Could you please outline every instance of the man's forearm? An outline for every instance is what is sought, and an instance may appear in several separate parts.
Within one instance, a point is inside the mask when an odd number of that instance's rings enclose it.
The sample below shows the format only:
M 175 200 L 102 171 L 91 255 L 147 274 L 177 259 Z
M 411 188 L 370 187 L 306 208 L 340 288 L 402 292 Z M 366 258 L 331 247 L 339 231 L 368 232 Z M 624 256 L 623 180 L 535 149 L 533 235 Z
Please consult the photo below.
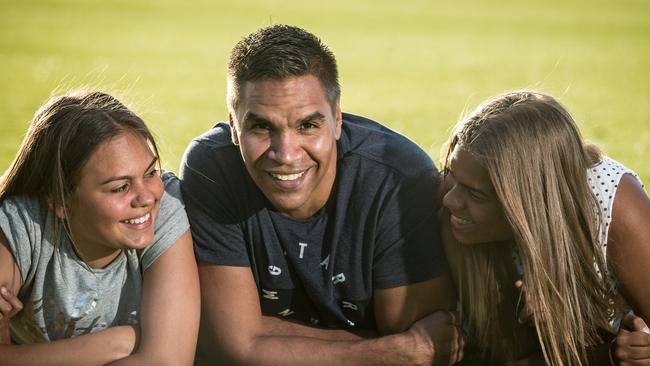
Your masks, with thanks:
M 239 356 L 234 364 L 249 365 L 272 365 L 276 366 L 287 365 L 403 365 L 431 364 L 431 359 L 427 357 L 422 357 L 423 354 L 431 354 L 433 350 L 417 350 L 418 345 L 414 338 L 405 333 L 377 338 L 364 340 L 326 340 L 307 337 L 295 336 L 267 335 L 255 337 L 250 344 L 248 350 Z
M 359 339 L 345 331 L 312 328 L 262 316 L 256 287 L 250 268 L 214 265 L 199 262 L 202 296 L 202 318 L 200 348 L 202 358 L 208 357 L 213 361 L 228 364 L 247 365 L 386 365 L 449 364 L 449 359 L 456 360 L 460 357 L 462 346 L 462 335 L 455 321 L 457 317 L 447 311 L 438 311 L 424 317 L 413 324 L 404 332 L 372 339 Z
M 296 335 L 273 335 L 262 332 L 254 335 L 233 338 L 223 333 L 213 340 L 204 345 L 203 349 L 213 350 L 217 348 L 221 350 L 220 354 L 212 355 L 214 360 L 226 360 L 227 364 L 244 365 L 374 365 L 448 365 L 459 361 L 462 357 L 463 342 L 461 333 L 448 312 L 436 312 L 415 323 L 405 332 L 371 339 L 349 340 L 322 339 Z
M 262 316 L 264 332 L 266 335 L 289 336 L 295 336 L 313 338 L 324 340 L 347 341 L 356 341 L 366 339 L 376 338 L 378 336 L 377 331 L 356 329 L 333 329 L 319 328 L 293 321 L 289 321 L 273 316 Z

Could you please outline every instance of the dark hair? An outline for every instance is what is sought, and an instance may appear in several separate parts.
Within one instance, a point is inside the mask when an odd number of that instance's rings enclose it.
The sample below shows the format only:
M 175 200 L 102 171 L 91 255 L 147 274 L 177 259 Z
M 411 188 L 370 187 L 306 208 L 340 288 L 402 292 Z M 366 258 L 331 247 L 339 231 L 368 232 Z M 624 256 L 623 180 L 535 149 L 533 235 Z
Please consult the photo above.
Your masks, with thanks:
M 246 82 L 267 79 L 279 80 L 294 76 L 313 75 L 318 78 L 333 110 L 340 97 L 340 89 L 336 61 L 333 53 L 321 40 L 314 35 L 298 27 L 286 25 L 273 25 L 258 30 L 239 41 L 231 52 L 228 68 L 228 95 L 227 100 L 230 111 L 234 112 L 238 105 L 241 86 Z
M 143 137 L 152 147 L 157 158 L 158 151 L 153 137 L 143 120 L 112 96 L 102 92 L 93 92 L 77 91 L 61 96 L 52 97 L 37 111 L 15 158 L 6 172 L 0 178 L 0 201 L 15 195 L 31 196 L 46 200 L 52 208 L 66 208 L 66 200 L 75 187 L 82 169 L 88 159 L 100 144 L 126 131 L 131 131 Z

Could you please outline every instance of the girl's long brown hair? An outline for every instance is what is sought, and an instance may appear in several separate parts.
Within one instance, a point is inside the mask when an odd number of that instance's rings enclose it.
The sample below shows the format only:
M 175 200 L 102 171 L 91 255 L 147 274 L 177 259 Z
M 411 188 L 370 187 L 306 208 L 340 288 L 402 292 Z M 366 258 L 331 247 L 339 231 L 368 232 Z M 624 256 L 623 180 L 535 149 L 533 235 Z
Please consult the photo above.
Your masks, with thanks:
M 7 170 L 0 178 L 0 202 L 11 196 L 21 195 L 39 198 L 52 209 L 67 210 L 66 202 L 75 187 L 84 164 L 100 144 L 126 131 L 135 132 L 151 145 L 156 157 L 158 157 L 158 151 L 153 137 L 143 120 L 116 98 L 106 93 L 98 91 L 76 91 L 63 95 L 50 98 L 36 113 L 15 158 Z M 66 224 L 65 220 L 53 221 L 55 238 L 59 238 L 59 234 Z
M 597 151 L 584 145 L 575 122 L 563 106 L 549 95 L 533 91 L 516 91 L 497 96 L 480 106 L 456 126 L 449 141 L 443 163 L 446 168 L 451 152 L 459 146 L 473 155 L 488 171 L 496 193 L 513 232 L 513 248 L 504 243 L 484 243 L 472 245 L 454 245 L 459 268 L 454 268 L 464 313 L 475 331 L 483 348 L 513 358 L 519 345 L 514 329 L 518 309 L 505 305 L 515 297 L 511 271 L 513 261 L 510 254 L 513 249 L 519 253 L 526 288 L 525 299 L 534 312 L 533 319 L 540 347 L 547 365 L 585 365 L 587 347 L 598 343 L 597 329 L 609 329 L 609 311 L 613 298 L 612 289 L 604 283 L 605 263 L 599 245 L 599 207 L 588 185 L 586 171 L 600 158 Z

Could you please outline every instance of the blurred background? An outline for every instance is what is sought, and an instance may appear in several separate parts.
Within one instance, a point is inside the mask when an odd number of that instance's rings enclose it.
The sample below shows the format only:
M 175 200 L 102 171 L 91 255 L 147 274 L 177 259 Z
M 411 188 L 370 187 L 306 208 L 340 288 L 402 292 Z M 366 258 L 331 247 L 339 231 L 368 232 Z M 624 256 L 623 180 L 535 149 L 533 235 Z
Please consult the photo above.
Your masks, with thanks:
M 647 184 L 650 178 L 650 0 L 548 0 L 456 1 L 331 0 L 326 2 L 283 0 L 237 1 L 105 0 L 0 0 L 0 172 L 4 171 L 14 157 L 33 113 L 50 95 L 81 87 L 98 88 L 115 94 L 141 115 L 158 136 L 165 168 L 176 171 L 187 142 L 217 121 L 227 119 L 225 100 L 225 69 L 229 50 L 245 35 L 268 24 L 285 23 L 300 26 L 321 37 L 334 51 L 339 62 L 343 110 L 371 117 L 410 137 L 438 160 L 441 145 L 460 116 L 494 94 L 517 88 L 537 88 L 557 96 L 575 116 L 585 137 L 601 145 L 609 155 L 637 171 Z

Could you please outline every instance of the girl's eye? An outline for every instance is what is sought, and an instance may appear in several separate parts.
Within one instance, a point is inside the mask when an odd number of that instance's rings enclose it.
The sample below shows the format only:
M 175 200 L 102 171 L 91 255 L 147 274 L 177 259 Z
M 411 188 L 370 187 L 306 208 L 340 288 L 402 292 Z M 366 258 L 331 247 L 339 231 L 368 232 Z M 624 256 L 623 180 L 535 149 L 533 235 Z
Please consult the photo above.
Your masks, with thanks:
M 158 175 L 159 171 L 159 169 L 153 169 L 145 175 L 148 177 L 153 177 Z
M 486 199 L 487 198 L 478 193 L 471 190 L 469 190 L 469 195 L 473 200 L 478 201 L 485 201 Z
M 111 190 L 111 192 L 116 193 L 124 192 L 125 191 L 128 189 L 128 184 L 125 184 L 123 185 Z

